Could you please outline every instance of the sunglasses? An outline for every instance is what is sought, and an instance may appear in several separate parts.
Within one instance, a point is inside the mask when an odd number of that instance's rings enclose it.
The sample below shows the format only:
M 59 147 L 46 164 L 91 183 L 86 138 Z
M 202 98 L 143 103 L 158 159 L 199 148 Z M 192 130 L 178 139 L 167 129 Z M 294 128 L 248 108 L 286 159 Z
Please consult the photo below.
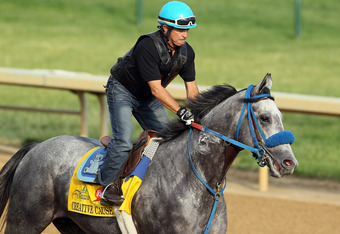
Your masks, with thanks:
M 173 23 L 178 26 L 186 26 L 193 25 L 196 23 L 196 19 L 195 16 L 188 17 L 174 20 L 167 19 L 159 16 L 158 19 L 161 21 L 166 22 Z

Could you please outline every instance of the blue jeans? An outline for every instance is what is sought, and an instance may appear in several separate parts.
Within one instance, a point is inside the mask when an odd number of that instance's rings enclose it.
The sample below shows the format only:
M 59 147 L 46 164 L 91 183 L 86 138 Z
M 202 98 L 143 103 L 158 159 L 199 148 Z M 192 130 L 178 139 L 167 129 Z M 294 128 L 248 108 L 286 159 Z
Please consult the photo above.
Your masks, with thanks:
M 164 126 L 169 120 L 169 118 L 162 104 L 154 97 L 147 100 L 139 100 L 114 78 L 110 76 L 106 88 L 107 100 L 109 108 L 113 138 L 108 145 L 108 152 L 104 162 L 104 166 L 98 176 L 99 183 L 106 186 L 115 181 L 123 164 L 127 160 L 129 152 L 132 148 L 132 133 L 133 131 L 132 114 L 144 130 L 150 130 L 161 131 Z

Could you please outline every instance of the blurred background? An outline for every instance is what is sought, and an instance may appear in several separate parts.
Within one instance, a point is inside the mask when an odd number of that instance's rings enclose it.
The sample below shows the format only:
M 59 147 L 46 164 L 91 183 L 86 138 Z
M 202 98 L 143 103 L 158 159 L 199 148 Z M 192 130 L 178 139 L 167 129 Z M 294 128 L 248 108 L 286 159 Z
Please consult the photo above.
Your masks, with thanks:
M 256 1 L 248 0 L 186 0 L 197 18 L 198 26 L 190 31 L 187 42 L 195 49 L 197 81 L 199 85 L 230 84 L 238 88 L 244 88 L 251 84 L 258 84 L 267 73 L 271 73 L 273 80 L 273 91 L 340 98 L 339 86 L 340 62 L 339 18 L 340 2 L 336 0 L 289 0 L 283 1 L 261 0 Z M 96 75 L 109 76 L 109 70 L 119 57 L 124 55 L 134 44 L 140 35 L 157 30 L 157 15 L 166 1 L 154 0 L 30 0 L 1 0 L 0 5 L 0 67 L 35 69 L 54 69 L 78 72 L 84 72 Z M 303 177 L 340 181 L 340 119 L 337 117 L 284 113 L 285 128 L 294 132 L 296 138 L 293 149 L 301 165 L 296 171 L 296 175 Z M 79 117 L 75 116 L 5 110 L 0 109 L 0 144 L 18 147 L 33 140 L 40 141 L 62 134 L 79 135 Z M 0 84 L 0 104 L 56 108 L 79 109 L 79 102 L 77 96 L 67 91 L 25 87 Z M 87 94 L 89 105 L 89 137 L 99 139 L 99 110 L 97 98 L 91 94 Z M 257 170 L 257 165 L 248 152 L 243 152 L 232 167 L 240 169 Z M 140 133 L 140 129 L 136 124 L 135 137 Z M 181 79 L 177 78 L 174 82 L 181 83 Z

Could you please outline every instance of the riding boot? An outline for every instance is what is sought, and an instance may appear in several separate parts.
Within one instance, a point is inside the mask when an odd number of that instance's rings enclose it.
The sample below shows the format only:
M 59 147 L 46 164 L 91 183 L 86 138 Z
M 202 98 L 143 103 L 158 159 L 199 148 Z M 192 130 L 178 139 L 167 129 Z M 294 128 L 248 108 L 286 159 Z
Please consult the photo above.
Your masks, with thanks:
M 103 194 L 102 192 L 101 200 L 100 204 L 106 206 L 119 206 L 123 203 L 124 199 L 121 194 L 120 189 L 119 183 L 116 183 L 116 180 L 115 182 L 108 185 L 103 189 Z

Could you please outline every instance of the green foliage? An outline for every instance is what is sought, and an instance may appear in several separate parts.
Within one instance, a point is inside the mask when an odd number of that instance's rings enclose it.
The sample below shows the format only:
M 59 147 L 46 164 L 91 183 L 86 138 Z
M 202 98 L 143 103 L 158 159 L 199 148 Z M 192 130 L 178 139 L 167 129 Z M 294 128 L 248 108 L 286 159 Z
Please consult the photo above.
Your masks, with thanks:
M 339 0 L 304 0 L 302 6 L 302 34 L 299 39 L 295 38 L 294 23 L 294 0 L 282 1 L 262 0 L 258 1 L 218 0 L 205 1 L 201 0 L 187 0 L 197 18 L 198 26 L 190 31 L 188 41 L 195 49 L 196 57 L 197 79 L 199 85 L 211 85 L 227 83 L 242 89 L 252 83 L 257 84 L 267 72 L 272 74 L 274 91 L 339 97 L 340 51 L 339 13 L 340 5 Z M 58 69 L 91 73 L 101 75 L 108 75 L 111 67 L 119 56 L 123 55 L 132 47 L 139 35 L 156 30 L 156 18 L 165 1 L 153 0 L 143 1 L 143 20 L 141 24 L 136 23 L 136 0 L 47 0 L 2 0 L 0 4 L 0 66 L 39 69 Z M 339 138 L 340 126 L 339 118 L 301 115 L 284 113 L 286 129 L 292 130 L 297 138 L 292 148 L 301 164 L 296 174 L 323 178 L 335 178 L 340 180 Z M 42 140 L 58 135 L 64 134 L 79 135 L 79 116 L 60 115 L 0 110 L 0 139 L 2 143 L 19 145 L 31 140 Z M 0 85 L 0 105 L 16 105 L 78 110 L 79 104 L 76 95 L 65 91 L 17 87 Z M 87 95 L 89 103 L 90 137 L 99 138 L 99 106 L 95 96 Z M 257 168 L 250 154 L 245 151 L 234 165 L 241 168 Z M 136 137 L 141 130 L 136 123 L 135 130 Z

